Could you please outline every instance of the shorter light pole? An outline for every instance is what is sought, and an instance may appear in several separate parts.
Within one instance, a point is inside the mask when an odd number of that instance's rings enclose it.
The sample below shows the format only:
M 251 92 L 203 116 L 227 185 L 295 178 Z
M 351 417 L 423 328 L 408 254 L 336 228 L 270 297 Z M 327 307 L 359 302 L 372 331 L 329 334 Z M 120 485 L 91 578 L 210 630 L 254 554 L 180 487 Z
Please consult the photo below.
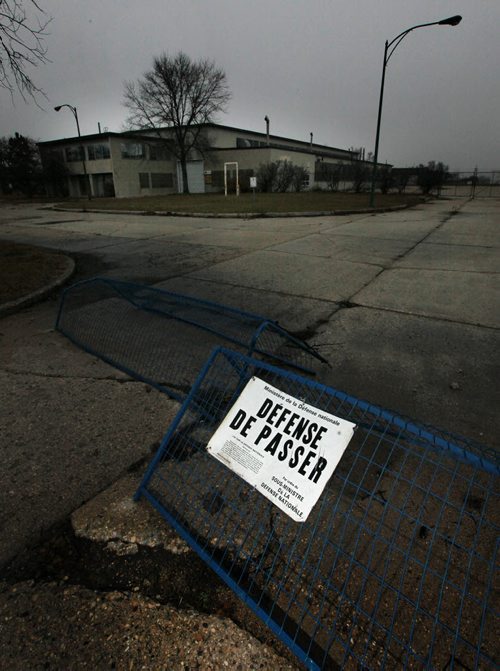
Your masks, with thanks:
M 385 73 L 387 65 L 393 53 L 406 36 L 415 29 L 437 25 L 443 25 L 456 26 L 461 22 L 462 18 L 459 14 L 451 17 L 438 21 L 416 25 L 406 29 L 389 42 L 385 42 L 382 74 L 379 101 L 375 144 L 371 185 L 370 198 L 370 207 L 374 207 L 375 197 L 375 189 L 377 169 L 380 129 L 385 80 Z
M 79 123 L 77 111 L 76 107 L 69 104 L 64 104 L 53 107 L 55 111 L 58 112 L 64 107 L 68 107 L 73 114 L 76 122 L 78 137 L 81 138 L 80 128 Z M 91 200 L 91 190 L 90 181 L 88 177 L 86 166 L 85 153 L 85 149 L 83 145 L 81 145 L 82 151 L 82 162 L 85 179 L 85 182 L 87 186 L 87 191 L 88 199 Z

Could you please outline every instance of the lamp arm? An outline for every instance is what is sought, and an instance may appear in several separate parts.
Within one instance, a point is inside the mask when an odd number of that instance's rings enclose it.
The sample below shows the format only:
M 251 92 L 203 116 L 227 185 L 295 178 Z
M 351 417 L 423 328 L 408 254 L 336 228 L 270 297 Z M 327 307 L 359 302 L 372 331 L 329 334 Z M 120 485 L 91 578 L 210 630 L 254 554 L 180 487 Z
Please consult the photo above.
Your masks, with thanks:
M 399 45 L 408 34 L 414 30 L 419 28 L 431 26 L 436 25 L 440 25 L 441 21 L 433 22 L 418 24 L 407 29 L 399 34 L 392 40 L 388 43 L 387 48 L 388 50 L 385 62 L 385 66 L 386 65 L 394 52 Z

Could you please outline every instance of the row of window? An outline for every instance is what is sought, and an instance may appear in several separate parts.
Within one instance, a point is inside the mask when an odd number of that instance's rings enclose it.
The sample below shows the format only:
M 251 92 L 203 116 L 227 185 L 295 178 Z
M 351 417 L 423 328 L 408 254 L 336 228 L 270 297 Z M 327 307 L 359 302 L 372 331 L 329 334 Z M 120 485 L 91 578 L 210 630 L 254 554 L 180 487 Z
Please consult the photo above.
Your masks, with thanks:
M 141 143 L 128 142 L 120 144 L 121 157 L 127 159 L 148 159 L 153 161 L 158 160 L 171 160 L 171 156 L 165 146 L 153 144 L 149 145 Z M 108 144 L 93 144 L 91 145 L 82 145 L 67 147 L 65 150 L 65 157 L 67 162 L 73 162 L 87 160 L 110 159 L 110 150 Z
M 140 188 L 172 188 L 174 184 L 173 179 L 173 173 L 151 173 L 139 172 L 139 182 Z
M 154 144 L 149 144 L 130 142 L 120 144 L 121 157 L 125 159 L 141 159 L 146 160 L 148 159 L 153 161 L 158 160 L 171 160 L 171 156 L 170 154 L 164 145 Z
M 110 153 L 109 146 L 105 144 L 94 144 L 83 146 L 83 145 L 67 147 L 65 150 L 65 157 L 67 162 L 71 162 L 87 160 L 91 161 L 101 159 L 106 159 L 110 158 Z

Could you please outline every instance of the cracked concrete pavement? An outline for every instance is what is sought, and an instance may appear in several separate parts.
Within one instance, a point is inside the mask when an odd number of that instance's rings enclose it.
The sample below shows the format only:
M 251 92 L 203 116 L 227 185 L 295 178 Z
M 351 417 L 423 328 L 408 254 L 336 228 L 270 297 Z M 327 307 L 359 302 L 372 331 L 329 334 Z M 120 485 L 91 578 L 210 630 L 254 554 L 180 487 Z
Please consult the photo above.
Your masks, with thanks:
M 0 238 L 66 251 L 77 260 L 76 280 L 98 274 L 159 284 L 172 290 L 218 301 L 277 319 L 285 327 L 306 337 L 332 364 L 321 380 L 352 394 L 493 446 L 498 445 L 500 357 L 499 200 L 440 200 L 400 212 L 317 218 L 209 219 L 56 212 L 32 206 L 3 207 L 0 213 Z M 40 535 L 123 474 L 134 463 L 149 456 L 177 408 L 172 401 L 83 352 L 53 330 L 57 307 L 55 298 L 0 320 L 0 412 L 2 421 L 0 490 L 1 566 L 38 541 Z

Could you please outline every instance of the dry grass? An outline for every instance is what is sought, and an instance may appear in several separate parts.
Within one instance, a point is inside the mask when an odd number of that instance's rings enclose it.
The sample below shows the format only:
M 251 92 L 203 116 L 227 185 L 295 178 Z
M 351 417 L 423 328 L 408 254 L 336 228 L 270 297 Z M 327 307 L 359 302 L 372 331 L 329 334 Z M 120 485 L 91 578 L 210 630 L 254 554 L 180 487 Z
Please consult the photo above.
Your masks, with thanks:
M 58 278 L 66 266 L 66 260 L 63 255 L 34 247 L 0 240 L 0 304 L 18 299 L 27 295 Z

